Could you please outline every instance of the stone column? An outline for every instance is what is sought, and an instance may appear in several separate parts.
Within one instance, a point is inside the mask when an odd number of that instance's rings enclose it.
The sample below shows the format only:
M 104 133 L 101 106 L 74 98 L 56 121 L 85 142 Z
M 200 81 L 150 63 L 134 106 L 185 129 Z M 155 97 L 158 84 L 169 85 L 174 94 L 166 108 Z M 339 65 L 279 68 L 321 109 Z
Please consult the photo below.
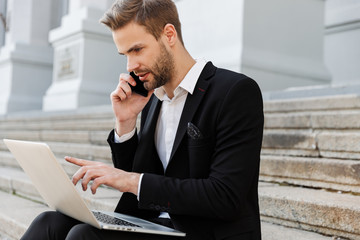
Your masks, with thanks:
M 118 54 L 112 39 L 111 31 L 105 26 L 99 23 L 99 20 L 107 9 L 111 6 L 113 0 L 70 0 L 69 5 L 69 14 L 64 16 L 60 27 L 51 31 L 49 39 L 54 48 L 54 63 L 53 80 L 51 85 L 44 96 L 43 107 L 43 111 L 49 111 L 80 108 L 81 107 L 95 105 L 110 104 L 110 93 L 117 85 L 119 74 L 126 71 L 126 59 Z
M 7 0 L 7 24 L 8 30 L 6 33 L 5 44 L 0 50 L 0 114 L 17 111 L 33 109 L 41 109 L 42 103 L 42 97 L 51 82 L 52 62 L 52 50 L 48 43 L 48 31 L 50 30 L 51 6 L 51 1 L 45 0 Z
M 0 0 L 0 48 L 5 44 L 5 40 L 6 24 L 6 5 L 7 1 L 5 0 Z
M 351 85 L 360 85 L 360 1 L 356 0 L 326 0 L 326 17 L 325 46 L 325 59 L 333 78 L 333 85 Z
M 312 85 L 321 85 L 330 83 L 330 76 L 324 64 L 323 55 L 324 11 L 324 0 L 318 0 L 229 0 L 225 2 L 217 0 L 178 0 L 177 3 L 183 26 L 185 45 L 195 57 L 204 56 L 219 66 L 242 72 L 254 78 L 259 84 L 263 91 L 279 90 L 290 87 Z
M 243 10 L 244 0 L 228 0 L 224 1 L 218 0 L 175 0 L 177 6 L 181 23 L 185 47 L 194 58 L 204 58 L 212 62 L 219 67 L 224 67 L 238 72 L 241 71 L 241 53 L 243 46 Z

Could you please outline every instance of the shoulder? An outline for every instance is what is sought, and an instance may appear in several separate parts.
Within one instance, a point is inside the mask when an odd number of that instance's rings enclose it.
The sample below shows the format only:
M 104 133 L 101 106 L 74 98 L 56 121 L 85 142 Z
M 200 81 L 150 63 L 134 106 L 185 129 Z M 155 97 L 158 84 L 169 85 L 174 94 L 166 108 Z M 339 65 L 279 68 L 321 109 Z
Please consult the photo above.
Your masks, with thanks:
M 214 83 L 217 84 L 226 86 L 231 87 L 237 86 L 238 85 L 243 87 L 258 88 L 259 88 L 258 85 L 255 80 L 254 80 L 250 77 L 244 74 L 235 72 L 230 70 L 219 68 L 218 67 L 214 76 Z
M 227 95 L 235 92 L 235 94 L 242 93 L 256 93 L 257 96 L 261 96 L 261 91 L 259 86 L 255 80 L 248 76 L 244 74 L 236 72 L 222 68 L 218 68 L 213 65 L 210 61 L 203 70 L 206 72 L 210 72 L 213 74 L 209 74 L 205 81 L 207 81 L 211 90 L 210 92 L 215 92 L 223 97 Z

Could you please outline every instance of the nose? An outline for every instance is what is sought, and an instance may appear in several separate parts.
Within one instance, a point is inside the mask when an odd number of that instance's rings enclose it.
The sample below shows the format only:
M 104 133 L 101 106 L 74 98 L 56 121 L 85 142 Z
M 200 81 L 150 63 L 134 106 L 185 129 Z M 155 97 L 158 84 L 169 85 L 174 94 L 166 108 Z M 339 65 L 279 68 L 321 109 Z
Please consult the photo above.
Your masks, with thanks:
M 130 72 L 131 72 L 139 68 L 140 65 L 136 59 L 136 58 L 128 56 L 127 59 L 127 71 Z

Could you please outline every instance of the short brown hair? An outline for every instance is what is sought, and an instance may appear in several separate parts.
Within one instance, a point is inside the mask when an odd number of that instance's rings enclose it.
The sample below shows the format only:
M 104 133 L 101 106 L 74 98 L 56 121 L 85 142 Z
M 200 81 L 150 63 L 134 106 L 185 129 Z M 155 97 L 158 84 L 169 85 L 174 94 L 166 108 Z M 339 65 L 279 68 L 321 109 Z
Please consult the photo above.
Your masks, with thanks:
M 177 32 L 178 37 L 183 45 L 184 45 L 181 32 L 181 25 L 175 3 L 171 0 L 117 0 L 112 6 L 104 15 L 100 21 L 102 23 L 108 26 L 113 31 L 123 27 L 127 24 L 133 21 L 138 24 L 144 26 L 149 33 L 151 34 L 158 40 L 166 24 L 173 24 Z

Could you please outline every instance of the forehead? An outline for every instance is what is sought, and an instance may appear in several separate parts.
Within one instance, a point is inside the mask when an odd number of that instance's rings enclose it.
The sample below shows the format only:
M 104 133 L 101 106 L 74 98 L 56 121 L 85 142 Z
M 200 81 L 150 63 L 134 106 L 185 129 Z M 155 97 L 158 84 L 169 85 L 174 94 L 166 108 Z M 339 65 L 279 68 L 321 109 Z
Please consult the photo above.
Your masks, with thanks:
M 117 47 L 119 53 L 125 53 L 134 46 L 137 45 L 146 45 L 150 44 L 155 41 L 156 43 L 156 41 L 155 37 L 151 34 L 147 32 L 145 27 L 141 25 L 137 24 L 133 22 L 129 23 L 123 27 L 113 31 L 112 33 L 114 41 Z

